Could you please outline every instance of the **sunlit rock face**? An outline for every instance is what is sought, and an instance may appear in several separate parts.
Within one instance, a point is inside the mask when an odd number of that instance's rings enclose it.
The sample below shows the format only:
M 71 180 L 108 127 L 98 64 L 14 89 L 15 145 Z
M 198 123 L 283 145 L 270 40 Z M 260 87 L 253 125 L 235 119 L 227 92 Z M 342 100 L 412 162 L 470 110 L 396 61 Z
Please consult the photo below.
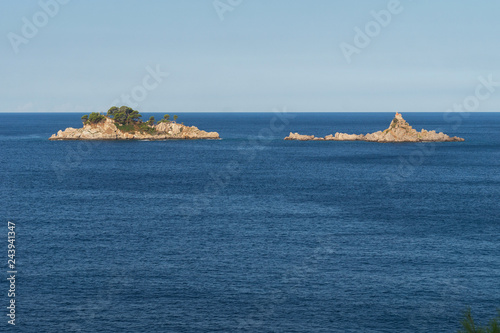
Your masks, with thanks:
M 105 120 L 96 124 L 87 124 L 78 129 L 72 128 L 68 128 L 63 131 L 61 130 L 51 136 L 48 140 L 156 140 L 179 139 L 220 139 L 218 132 L 208 132 L 201 130 L 194 126 L 187 126 L 173 122 L 165 122 L 149 126 L 152 132 L 138 131 L 123 131 L 119 129 L 111 118 L 106 118 Z
M 358 141 L 381 142 L 435 142 L 458 141 L 464 141 L 464 139 L 455 136 L 451 137 L 441 132 L 429 131 L 423 129 L 419 132 L 414 129 L 405 121 L 400 113 L 397 113 L 387 129 L 373 133 L 363 134 L 359 134 L 335 133 L 335 135 L 328 135 L 323 138 L 312 135 L 302 135 L 298 133 L 292 133 L 284 140 L 293 140 L 308 141 L 312 140 L 317 141 Z

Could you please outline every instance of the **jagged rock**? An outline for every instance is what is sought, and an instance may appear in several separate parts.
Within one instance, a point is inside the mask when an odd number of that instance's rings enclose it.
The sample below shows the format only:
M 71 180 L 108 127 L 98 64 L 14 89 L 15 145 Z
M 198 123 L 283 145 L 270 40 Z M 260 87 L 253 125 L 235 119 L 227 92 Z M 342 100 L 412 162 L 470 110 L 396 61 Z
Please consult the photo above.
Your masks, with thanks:
M 333 140 L 340 141 L 353 141 L 364 140 L 364 135 L 360 134 L 362 135 L 352 134 L 340 133 L 336 132 L 338 133 L 335 133 L 335 136 Z
M 403 118 L 401 114 L 397 112 L 388 129 L 371 133 L 367 133 L 366 135 L 358 134 L 335 133 L 335 135 L 328 135 L 323 138 L 317 138 L 312 135 L 302 135 L 298 133 L 292 133 L 284 140 L 299 140 L 303 141 L 312 140 L 341 141 L 358 141 L 381 142 L 434 142 L 457 141 L 464 141 L 464 139 L 455 136 L 451 137 L 441 132 L 437 133 L 435 130 L 429 131 L 423 129 L 419 132 L 412 128 Z
M 155 140 L 178 139 L 219 139 L 219 134 L 216 132 L 208 132 L 201 130 L 194 126 L 187 126 L 173 122 L 167 123 L 164 122 L 150 127 L 156 131 L 154 133 L 150 133 L 137 131 L 133 132 L 126 132 L 119 129 L 111 118 L 106 117 L 105 121 L 95 124 L 85 124 L 82 128 L 76 129 L 70 127 L 63 131 L 59 131 L 48 139 L 51 140 Z
M 293 133 L 291 131 L 289 136 L 284 139 L 287 140 L 295 140 L 304 141 L 313 140 L 315 139 L 314 135 L 301 135 L 297 133 Z

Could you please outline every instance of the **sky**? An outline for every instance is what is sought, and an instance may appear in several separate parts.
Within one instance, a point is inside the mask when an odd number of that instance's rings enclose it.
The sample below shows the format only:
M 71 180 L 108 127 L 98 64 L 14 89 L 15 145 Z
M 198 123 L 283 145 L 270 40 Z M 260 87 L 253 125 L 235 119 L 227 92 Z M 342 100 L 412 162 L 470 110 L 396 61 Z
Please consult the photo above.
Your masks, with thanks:
M 271 112 L 276 108 L 299 112 L 444 112 L 456 106 L 467 105 L 467 111 L 500 111 L 500 61 L 500 46 L 498 42 L 500 2 L 492 0 L 475 1 L 391 0 L 140 0 L 25 0 L 21 1 L 0 1 L 0 112 L 104 112 L 114 105 L 129 105 L 142 112 Z

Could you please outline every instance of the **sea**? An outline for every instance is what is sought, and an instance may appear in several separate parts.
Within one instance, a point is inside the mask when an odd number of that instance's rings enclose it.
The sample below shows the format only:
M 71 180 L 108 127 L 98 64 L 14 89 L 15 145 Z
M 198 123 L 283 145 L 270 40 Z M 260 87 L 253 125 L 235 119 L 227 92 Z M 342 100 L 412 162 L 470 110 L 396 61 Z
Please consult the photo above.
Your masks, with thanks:
M 292 141 L 282 140 L 291 132 L 321 136 L 337 132 L 366 133 L 386 129 L 395 113 L 290 113 L 278 111 L 271 113 L 179 113 L 178 122 L 219 133 L 222 140 L 116 141 L 48 141 L 49 136 L 66 127 L 81 127 L 80 113 L 0 113 L 0 202 L 2 277 L 0 284 L 0 331 L 46 332 L 458 332 L 464 311 L 470 308 L 477 322 L 484 325 L 497 314 L 500 303 L 500 113 L 403 113 L 403 117 L 416 129 L 435 130 L 465 138 L 465 142 L 429 143 L 395 143 Z M 9 323 L 8 238 L 8 221 L 15 225 L 15 328 Z M 160 119 L 162 114 L 143 114 L 146 120 L 152 115 Z

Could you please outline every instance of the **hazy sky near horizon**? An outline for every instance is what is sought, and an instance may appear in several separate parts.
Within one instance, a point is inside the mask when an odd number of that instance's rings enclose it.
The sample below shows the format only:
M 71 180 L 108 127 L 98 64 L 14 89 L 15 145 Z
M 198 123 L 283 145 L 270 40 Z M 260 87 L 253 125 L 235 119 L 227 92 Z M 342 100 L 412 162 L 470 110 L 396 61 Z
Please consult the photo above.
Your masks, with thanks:
M 495 82 L 500 82 L 500 46 L 498 42 L 500 2 L 491 0 L 478 1 L 461 1 L 401 0 L 399 6 L 391 6 L 391 0 L 215 0 L 105 0 L 66 0 L 54 7 L 57 0 L 26 1 L 0 1 L 1 23 L 0 112 L 28 111 L 33 112 L 80 112 L 105 111 L 114 104 L 128 104 L 143 112 L 184 112 L 191 111 L 266 112 L 285 107 L 290 111 L 331 111 L 358 112 L 362 111 L 443 112 L 477 92 L 478 78 L 491 76 Z M 500 111 L 500 85 L 476 106 L 473 111 Z M 388 11 L 389 7 L 399 9 L 389 18 L 382 16 L 384 26 L 376 21 L 371 12 Z M 340 47 L 347 44 L 357 48 L 348 61 Z M 367 23 L 370 36 L 356 38 L 356 26 L 366 34 Z M 168 75 L 149 75 L 158 69 Z

